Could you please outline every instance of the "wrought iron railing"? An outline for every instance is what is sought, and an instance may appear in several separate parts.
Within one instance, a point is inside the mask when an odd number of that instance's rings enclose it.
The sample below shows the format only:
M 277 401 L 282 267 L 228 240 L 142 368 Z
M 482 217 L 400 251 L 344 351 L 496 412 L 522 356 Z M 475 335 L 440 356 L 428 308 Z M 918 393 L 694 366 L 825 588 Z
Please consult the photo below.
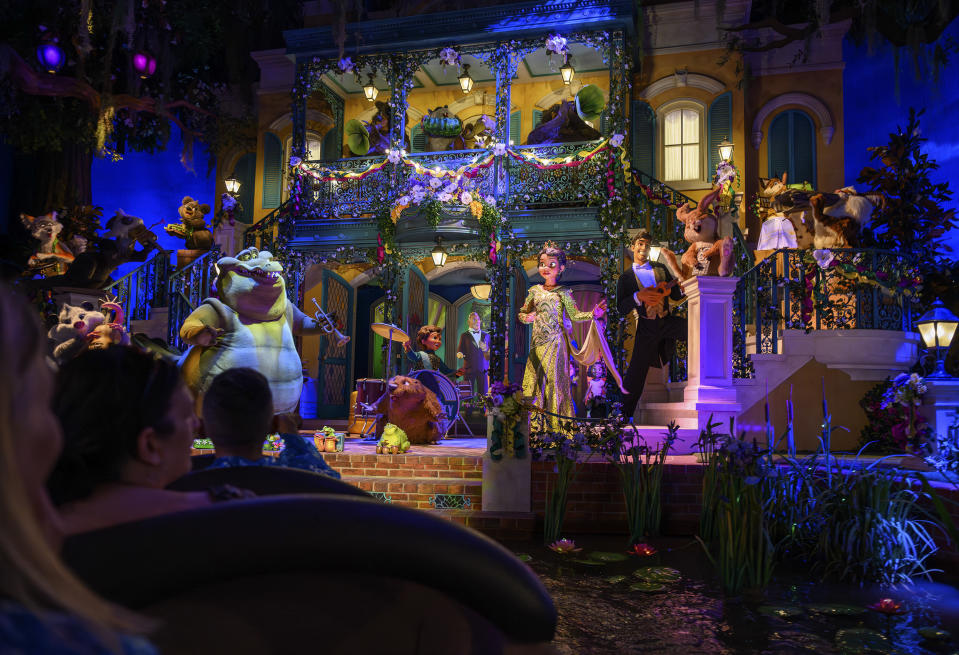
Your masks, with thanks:
M 217 248 L 206 253 L 181 269 L 174 271 L 169 277 L 169 293 L 170 303 L 168 343 L 183 351 L 187 345 L 180 339 L 179 332 L 180 327 L 189 314 L 206 298 L 212 295 L 215 278 L 215 264 L 221 255 Z
M 520 209 L 534 209 L 554 207 L 595 206 L 602 204 L 608 195 L 605 186 L 605 174 L 606 158 L 596 157 L 575 167 L 553 169 L 541 168 L 508 156 L 505 166 L 509 196 L 508 206 Z M 579 152 L 595 148 L 598 142 L 592 141 L 514 147 L 518 153 L 548 159 L 563 157 L 574 158 Z
M 117 298 L 117 302 L 125 309 L 124 317 L 125 327 L 129 330 L 131 320 L 149 320 L 150 309 L 166 306 L 168 302 L 168 292 L 167 281 L 171 267 L 169 253 L 159 250 L 156 254 L 124 276 L 103 288 L 108 295 Z
M 275 254 L 274 250 L 276 239 L 283 222 L 289 219 L 291 204 L 290 200 L 287 200 L 265 217 L 252 225 L 244 231 L 244 248 L 255 247 L 261 250 L 267 250 Z
M 751 353 L 775 354 L 780 352 L 780 340 L 784 329 L 822 330 L 863 329 L 910 331 L 913 327 L 912 305 L 909 300 L 910 290 L 917 281 L 908 263 L 898 252 L 864 249 L 840 249 L 818 252 L 819 260 L 808 250 L 782 249 L 774 252 L 741 276 L 735 292 L 733 318 L 734 376 L 741 378 L 752 377 L 753 371 L 749 357 Z

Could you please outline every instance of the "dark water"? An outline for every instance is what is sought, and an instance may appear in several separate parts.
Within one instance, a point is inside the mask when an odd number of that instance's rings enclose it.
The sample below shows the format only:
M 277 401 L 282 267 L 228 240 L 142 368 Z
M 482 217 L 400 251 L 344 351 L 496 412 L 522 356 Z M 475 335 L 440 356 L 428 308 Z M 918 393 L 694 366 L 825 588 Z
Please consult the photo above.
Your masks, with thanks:
M 575 563 L 593 551 L 625 553 L 626 537 L 584 536 L 574 538 L 582 553 L 560 556 L 536 543 L 506 543 L 513 552 L 530 554 L 529 566 L 540 576 L 555 601 L 560 616 L 555 645 L 562 655 L 653 653 L 680 655 L 691 653 L 959 653 L 959 587 L 942 582 L 918 582 L 910 587 L 891 589 L 811 582 L 808 575 L 778 569 L 774 582 L 762 597 L 725 599 L 698 542 L 681 539 L 650 539 L 658 554 L 595 566 Z M 630 585 L 640 581 L 632 572 L 646 566 L 669 566 L 682 572 L 682 578 L 656 593 L 629 590 Z M 863 608 L 883 598 L 895 598 L 908 613 L 889 619 L 871 610 L 856 616 L 836 616 L 814 611 L 818 603 Z M 952 634 L 947 640 L 921 637 L 920 628 L 946 630 Z M 856 637 L 864 636 L 874 644 L 865 647 Z M 847 638 L 845 645 L 836 642 L 843 633 Z M 626 576 L 624 581 L 609 581 L 614 576 Z M 781 618 L 775 611 L 797 615 Z

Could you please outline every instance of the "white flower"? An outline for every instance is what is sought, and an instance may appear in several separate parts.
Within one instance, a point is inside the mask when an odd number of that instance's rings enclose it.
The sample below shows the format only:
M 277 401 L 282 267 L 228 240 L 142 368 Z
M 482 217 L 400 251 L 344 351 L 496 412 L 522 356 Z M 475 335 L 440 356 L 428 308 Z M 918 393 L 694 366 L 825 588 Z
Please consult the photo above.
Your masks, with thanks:
M 458 185 L 454 182 L 450 182 L 444 188 L 444 192 L 451 194 L 455 193 L 458 189 Z
M 352 72 L 354 69 L 354 65 L 350 57 L 346 57 L 339 60 L 337 65 L 341 73 Z
M 402 206 L 409 205 L 410 203 L 410 198 L 408 195 L 404 195 L 397 199 L 397 204 Z
M 469 205 L 472 201 L 472 194 L 468 191 L 463 191 L 460 195 L 460 199 L 461 203 L 465 205 Z
M 231 211 L 235 209 L 237 201 L 234 197 L 229 194 L 223 194 L 221 203 L 223 211 Z
M 400 150 L 392 149 L 388 151 L 388 161 L 393 164 L 399 164 L 401 161 L 401 154 Z
M 295 156 L 291 156 L 289 165 L 294 168 L 299 166 L 302 162 L 302 158 Z
M 487 195 L 486 197 L 485 195 L 484 201 L 489 205 L 495 207 L 496 203 L 496 201 L 495 197 L 491 195 Z
M 495 119 L 485 114 L 481 115 L 481 121 L 487 130 L 493 130 L 495 127 Z
M 444 192 L 439 193 L 437 197 L 440 202 L 448 202 L 452 199 L 452 195 L 449 193 L 444 191 Z
M 623 142 L 625 138 L 623 134 L 618 134 L 618 133 L 611 136 L 610 139 L 610 145 L 614 147 L 619 147 Z
M 415 195 L 421 194 L 425 193 L 425 189 L 423 186 L 419 184 L 415 184 L 411 189 L 411 193 Z
M 832 263 L 834 256 L 830 249 L 820 249 L 813 252 L 813 257 L 819 266 L 824 269 L 828 267 Z
M 493 148 L 493 152 L 495 156 L 503 156 L 506 152 L 506 143 L 496 143 Z
M 460 61 L 460 56 L 452 47 L 448 47 L 441 50 L 439 57 L 444 64 L 452 66 L 458 65 Z
M 429 186 L 434 189 L 438 189 L 442 185 L 442 181 L 438 178 L 434 177 L 432 177 L 429 182 Z
M 557 54 L 562 54 L 566 51 L 567 41 L 564 37 L 557 34 L 547 38 L 546 43 L 546 48 L 547 50 Z

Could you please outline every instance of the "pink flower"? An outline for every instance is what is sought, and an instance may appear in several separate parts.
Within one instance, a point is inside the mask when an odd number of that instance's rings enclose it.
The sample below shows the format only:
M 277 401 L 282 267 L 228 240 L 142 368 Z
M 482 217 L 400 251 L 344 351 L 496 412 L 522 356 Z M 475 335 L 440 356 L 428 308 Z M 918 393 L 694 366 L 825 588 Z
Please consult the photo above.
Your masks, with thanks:
M 898 603 L 890 598 L 885 598 L 873 604 L 867 606 L 868 609 L 884 614 L 888 616 L 897 615 L 905 613 L 905 610 L 902 609 L 901 603 Z
M 651 545 L 644 543 L 637 544 L 634 544 L 627 552 L 627 554 L 638 556 L 650 556 L 656 554 L 657 550 Z
M 565 538 L 559 540 L 554 542 L 548 546 L 548 548 L 559 554 L 566 554 L 579 552 L 583 549 L 576 547 L 575 541 Z

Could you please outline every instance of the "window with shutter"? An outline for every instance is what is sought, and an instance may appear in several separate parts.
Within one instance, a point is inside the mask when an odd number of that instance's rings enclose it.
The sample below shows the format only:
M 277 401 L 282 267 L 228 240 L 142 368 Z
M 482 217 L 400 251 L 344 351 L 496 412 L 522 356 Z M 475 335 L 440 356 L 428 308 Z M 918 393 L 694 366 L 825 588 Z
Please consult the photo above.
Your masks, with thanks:
M 264 136 L 264 148 L 262 186 L 262 208 L 271 209 L 278 207 L 281 201 L 281 185 L 283 177 L 282 164 L 282 157 L 283 151 L 281 142 L 274 134 L 267 132 Z
M 422 125 L 417 124 L 412 128 L 410 133 L 411 147 L 411 152 L 425 152 L 427 149 L 427 136 L 422 127 Z
M 608 118 L 605 112 L 604 112 L 601 117 L 599 125 L 599 132 L 604 136 L 609 136 L 608 129 Z
M 514 111 L 510 115 L 509 137 L 511 144 L 519 146 L 522 142 L 521 127 L 521 110 Z
M 631 146 L 632 150 L 632 163 L 633 167 L 655 177 L 655 136 L 656 132 L 655 121 L 655 114 L 647 103 L 640 101 L 633 101 L 631 114 L 632 132 Z
M 708 147 L 709 165 L 708 176 L 713 176 L 720 162 L 718 148 L 720 143 L 725 139 L 731 139 L 732 133 L 732 93 L 728 91 L 718 97 L 710 104 L 708 115 Z
M 663 117 L 663 149 L 664 165 L 663 182 L 697 180 L 704 178 L 701 171 L 701 115 L 694 108 L 678 108 L 665 113 Z
M 238 160 L 233 170 L 232 177 L 238 180 L 241 184 L 238 196 L 239 201 L 245 211 L 240 215 L 235 218 L 242 223 L 251 223 L 253 218 L 255 181 L 256 154 L 252 152 L 244 155 Z
M 533 129 L 537 128 L 540 124 L 543 116 L 543 111 L 534 108 L 533 113 Z
M 341 158 L 342 154 L 342 145 L 339 140 L 340 132 L 334 125 L 326 134 L 323 138 L 321 148 L 319 154 L 322 160 L 327 161 L 335 160 Z
M 806 182 L 816 186 L 815 141 L 815 131 L 813 123 L 809 116 L 800 110 L 787 110 L 776 116 L 770 123 L 768 145 L 768 176 L 781 176 L 782 172 L 787 172 L 787 182 L 798 184 Z

